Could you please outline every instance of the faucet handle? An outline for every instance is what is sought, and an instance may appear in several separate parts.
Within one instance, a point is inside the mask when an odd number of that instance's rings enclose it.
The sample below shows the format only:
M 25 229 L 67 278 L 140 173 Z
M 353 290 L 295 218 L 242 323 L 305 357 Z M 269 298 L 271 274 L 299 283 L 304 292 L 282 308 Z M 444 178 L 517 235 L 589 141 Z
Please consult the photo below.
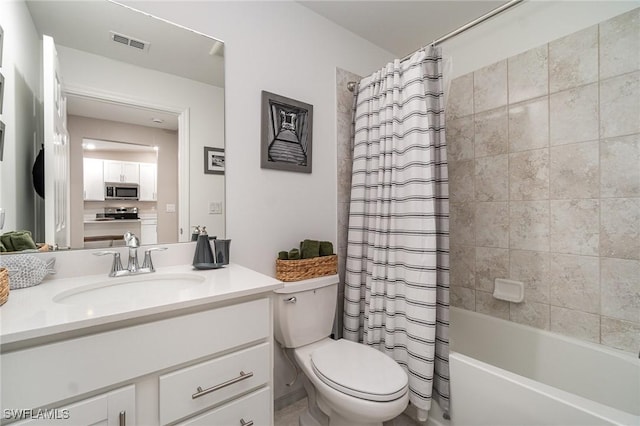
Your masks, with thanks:
M 155 272 L 155 268 L 154 268 L 151 256 L 151 252 L 156 251 L 163 251 L 167 250 L 167 247 L 153 247 L 145 250 L 145 254 L 143 262 L 142 268 L 148 268 L 150 272 Z
M 92 253 L 97 256 L 102 256 L 111 254 L 114 256 L 111 268 L 109 275 L 111 277 L 116 276 L 118 272 L 124 269 L 121 262 L 120 253 L 114 250 L 107 250 Z
M 140 246 L 140 242 L 138 237 L 134 234 L 128 231 L 123 235 L 123 238 L 127 247 L 132 248 L 137 248 Z

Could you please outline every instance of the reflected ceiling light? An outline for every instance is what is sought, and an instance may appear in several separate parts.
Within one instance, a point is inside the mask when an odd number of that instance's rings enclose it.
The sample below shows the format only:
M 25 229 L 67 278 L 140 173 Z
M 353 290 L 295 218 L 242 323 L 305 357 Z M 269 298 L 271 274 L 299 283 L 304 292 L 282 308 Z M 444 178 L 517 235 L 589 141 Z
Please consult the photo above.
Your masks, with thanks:
M 93 143 L 83 143 L 82 145 L 84 149 L 89 150 L 94 150 L 96 149 L 96 145 Z
M 153 146 L 153 150 L 155 151 L 159 151 L 159 147 L 157 146 Z

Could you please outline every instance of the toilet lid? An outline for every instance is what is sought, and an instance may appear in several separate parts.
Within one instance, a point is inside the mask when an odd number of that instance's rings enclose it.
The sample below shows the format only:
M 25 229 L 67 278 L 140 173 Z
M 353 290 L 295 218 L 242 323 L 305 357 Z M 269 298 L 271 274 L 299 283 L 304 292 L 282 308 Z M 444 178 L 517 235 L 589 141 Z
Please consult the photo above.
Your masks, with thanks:
M 365 345 L 341 339 L 319 348 L 311 353 L 311 361 L 314 372 L 327 385 L 339 391 L 354 397 L 374 401 L 391 401 L 399 398 L 407 392 L 408 377 L 404 370 L 390 357 L 375 349 Z

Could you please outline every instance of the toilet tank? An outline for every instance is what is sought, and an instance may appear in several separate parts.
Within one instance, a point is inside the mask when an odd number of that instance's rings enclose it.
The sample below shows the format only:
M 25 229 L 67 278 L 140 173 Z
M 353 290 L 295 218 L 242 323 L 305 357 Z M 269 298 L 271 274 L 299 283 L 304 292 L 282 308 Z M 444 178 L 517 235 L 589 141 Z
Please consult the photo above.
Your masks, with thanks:
M 337 300 L 337 285 L 339 281 L 338 274 L 306 280 L 285 283 L 283 288 L 275 290 L 274 313 L 274 327 L 275 339 L 281 344 L 289 348 L 295 348 L 315 342 L 330 336 L 333 326 Z

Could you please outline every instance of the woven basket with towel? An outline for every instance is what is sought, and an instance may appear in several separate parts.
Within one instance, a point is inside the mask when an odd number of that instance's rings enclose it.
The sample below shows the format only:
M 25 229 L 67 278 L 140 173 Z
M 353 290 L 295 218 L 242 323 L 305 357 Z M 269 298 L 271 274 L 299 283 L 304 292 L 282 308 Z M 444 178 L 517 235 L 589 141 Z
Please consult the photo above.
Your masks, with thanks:
M 8 299 L 10 289 L 9 285 L 9 281 L 8 270 L 5 268 L 0 268 L 0 306 L 4 304 Z
M 300 245 L 300 249 L 293 249 L 288 252 L 280 252 L 276 264 L 276 278 L 286 282 L 297 281 L 335 274 L 337 273 L 337 255 L 333 254 L 333 246 L 331 242 L 308 240 L 304 240 Z

